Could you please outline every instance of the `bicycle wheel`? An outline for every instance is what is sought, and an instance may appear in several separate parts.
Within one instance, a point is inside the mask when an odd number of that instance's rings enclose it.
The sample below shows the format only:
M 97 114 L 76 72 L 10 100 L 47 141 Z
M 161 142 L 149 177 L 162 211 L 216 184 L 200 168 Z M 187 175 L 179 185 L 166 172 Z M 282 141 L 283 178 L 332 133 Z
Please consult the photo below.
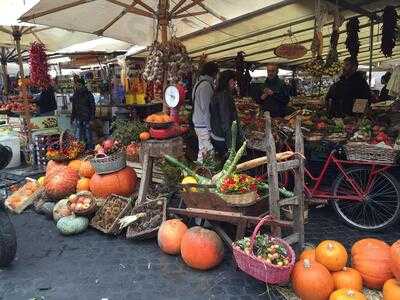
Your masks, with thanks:
M 359 202 L 355 201 L 340 199 L 335 198 L 332 202 L 335 212 L 349 225 L 360 230 L 377 231 L 386 228 L 396 223 L 399 217 L 400 209 L 400 186 L 397 180 L 389 173 L 382 171 L 377 174 L 372 183 L 369 193 L 365 195 L 363 201 Z M 370 168 L 366 167 L 354 167 L 346 170 L 347 175 L 364 191 L 367 185 L 370 172 Z M 342 173 L 335 181 L 333 191 L 334 196 L 356 196 L 356 193 L 350 184 L 345 178 Z

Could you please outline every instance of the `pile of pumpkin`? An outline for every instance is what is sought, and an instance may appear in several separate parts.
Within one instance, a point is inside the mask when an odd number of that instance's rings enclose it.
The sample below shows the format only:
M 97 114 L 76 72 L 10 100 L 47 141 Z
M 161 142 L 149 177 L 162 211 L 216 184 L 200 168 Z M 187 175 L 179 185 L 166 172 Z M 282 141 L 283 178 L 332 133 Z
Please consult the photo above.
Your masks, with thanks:
M 189 228 L 180 219 L 170 219 L 162 223 L 159 229 L 157 239 L 160 249 L 165 253 L 171 255 L 180 255 L 185 263 L 192 268 L 200 270 L 207 270 L 215 267 L 220 264 L 224 256 L 224 248 L 222 240 L 214 231 L 206 229 L 200 226 L 196 226 Z
M 367 300 L 366 296 L 362 292 L 364 286 L 371 289 L 383 289 L 383 300 L 400 300 L 400 240 L 390 246 L 383 241 L 371 238 L 367 238 L 358 241 L 351 247 L 351 262 L 352 268 L 347 267 L 348 258 L 348 254 L 344 246 L 340 243 L 336 241 L 328 240 L 322 242 L 315 248 L 311 248 L 304 250 L 295 266 L 291 275 L 293 289 L 296 295 L 303 300 Z
M 135 171 L 131 168 L 127 167 L 119 171 L 113 173 L 102 175 L 96 174 L 95 170 L 89 160 L 73 160 L 66 164 L 53 161 L 49 161 L 47 165 L 45 177 L 38 180 L 43 185 L 48 202 L 44 203 L 40 211 L 52 217 L 57 223 L 57 227 L 61 233 L 67 235 L 79 233 L 83 231 L 87 228 L 89 221 L 86 216 L 78 216 L 80 206 L 78 202 L 74 206 L 70 196 L 76 193 L 88 192 L 88 198 L 92 198 L 93 200 L 106 198 L 113 194 L 129 197 L 135 190 L 137 179 Z M 88 201 L 82 198 L 82 205 Z M 79 195 L 73 198 L 80 199 Z

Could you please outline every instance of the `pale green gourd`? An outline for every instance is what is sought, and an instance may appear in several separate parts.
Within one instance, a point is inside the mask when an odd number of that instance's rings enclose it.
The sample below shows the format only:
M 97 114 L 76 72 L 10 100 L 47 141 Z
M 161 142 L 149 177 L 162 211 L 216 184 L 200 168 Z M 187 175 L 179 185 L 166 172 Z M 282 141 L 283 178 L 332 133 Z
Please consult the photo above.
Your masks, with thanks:
M 89 220 L 84 217 L 68 216 L 60 219 L 57 223 L 57 228 L 60 232 L 61 234 L 66 235 L 71 235 L 78 234 L 86 230 L 88 226 L 89 222 Z

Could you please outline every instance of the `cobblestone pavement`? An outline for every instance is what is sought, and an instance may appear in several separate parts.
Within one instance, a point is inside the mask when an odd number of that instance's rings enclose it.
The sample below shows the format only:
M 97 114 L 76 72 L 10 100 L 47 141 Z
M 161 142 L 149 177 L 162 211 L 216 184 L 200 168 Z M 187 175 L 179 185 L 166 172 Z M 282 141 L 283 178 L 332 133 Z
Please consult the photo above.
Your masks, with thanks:
M 195 271 L 184 265 L 180 258 L 162 254 L 155 241 L 135 242 L 106 236 L 92 229 L 78 236 L 64 237 L 58 233 L 52 221 L 31 211 L 27 211 L 23 215 L 11 217 L 18 235 L 18 248 L 17 257 L 11 267 L 0 271 L 0 300 L 54 299 L 58 300 L 69 299 L 111 300 L 128 299 L 133 300 L 142 299 L 277 299 L 276 295 L 268 295 L 265 285 L 254 280 L 243 273 L 236 271 L 230 256 L 226 255 L 225 259 L 220 266 L 213 270 L 206 272 Z M 309 223 L 306 226 L 306 239 L 308 243 L 317 243 L 323 239 L 339 239 L 348 247 L 360 237 L 374 236 L 392 242 L 400 238 L 398 226 L 383 233 L 371 234 L 354 230 L 340 223 L 330 208 L 312 209 Z

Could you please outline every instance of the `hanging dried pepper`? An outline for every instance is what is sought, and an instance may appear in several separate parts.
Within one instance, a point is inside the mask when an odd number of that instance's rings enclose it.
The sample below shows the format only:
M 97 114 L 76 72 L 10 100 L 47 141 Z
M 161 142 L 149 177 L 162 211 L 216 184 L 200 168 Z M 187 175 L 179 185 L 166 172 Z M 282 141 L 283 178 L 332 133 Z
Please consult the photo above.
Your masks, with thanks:
M 384 10 L 383 16 L 382 37 L 381 50 L 385 57 L 391 57 L 393 52 L 393 48 L 395 47 L 396 39 L 398 32 L 397 20 L 398 16 L 396 10 L 394 6 L 387 6 Z
M 360 30 L 360 23 L 358 18 L 357 17 L 353 17 L 348 21 L 346 26 L 347 34 L 346 43 L 346 47 L 350 54 L 352 58 L 357 59 L 358 54 L 360 45 L 359 38 L 358 34 Z
M 30 81 L 32 85 L 37 87 L 46 88 L 50 85 L 50 77 L 48 73 L 48 69 L 49 69 L 47 61 L 46 50 L 45 46 L 41 43 L 37 42 L 32 42 L 29 53 L 30 77 Z

